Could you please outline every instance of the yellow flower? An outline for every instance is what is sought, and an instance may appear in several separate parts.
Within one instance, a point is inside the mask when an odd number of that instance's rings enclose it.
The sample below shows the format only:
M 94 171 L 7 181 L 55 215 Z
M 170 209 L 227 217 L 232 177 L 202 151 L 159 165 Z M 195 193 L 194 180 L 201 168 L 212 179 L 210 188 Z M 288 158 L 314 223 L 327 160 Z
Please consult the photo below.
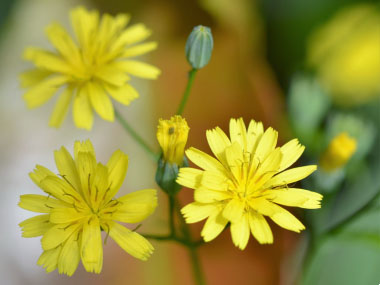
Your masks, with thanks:
M 48 196 L 42 195 L 29 194 L 21 196 L 19 206 L 24 209 L 42 214 L 26 220 L 20 223 L 24 237 L 33 237 L 42 236 L 41 243 L 43 252 L 37 263 L 45 268 L 48 273 L 58 268 L 59 272 L 70 276 L 75 272 L 80 260 L 87 272 L 101 273 L 103 258 L 103 253 L 101 231 L 106 231 L 106 240 L 109 235 L 127 252 L 138 259 L 145 260 L 153 253 L 153 246 L 143 237 L 135 232 L 128 229 L 116 222 L 131 223 L 139 223 L 153 213 L 157 205 L 156 190 L 152 189 L 140 190 L 118 198 L 114 198 L 124 180 L 127 171 L 128 157 L 119 150 L 114 153 L 106 165 L 96 162 L 95 153 L 90 140 L 84 142 L 75 142 L 74 149 L 74 159 L 64 147 L 55 152 L 55 161 L 59 172 L 58 176 L 43 166 L 37 165 L 35 170 L 29 174 L 31 178 Z
M 137 91 L 128 83 L 130 75 L 150 79 L 156 79 L 160 72 L 156 67 L 130 58 L 144 54 L 156 48 L 156 42 L 139 43 L 151 35 L 151 31 L 141 24 L 136 24 L 126 29 L 130 16 L 123 14 L 113 17 L 105 13 L 100 20 L 98 11 L 89 11 L 82 7 L 77 7 L 71 11 L 71 21 L 76 38 L 74 40 L 59 23 L 51 23 L 46 30 L 47 37 L 57 51 L 52 52 L 37 48 L 27 48 L 24 53 L 24 58 L 34 63 L 35 68 L 25 72 L 21 76 L 21 86 L 28 89 L 23 96 L 29 108 L 38 107 L 48 101 L 58 90 L 62 90 L 50 119 L 49 126 L 59 127 L 64 119 L 70 104 L 73 100 L 73 117 L 76 127 L 91 130 L 93 123 L 93 108 L 103 120 L 114 121 L 114 110 L 112 102 L 109 96 L 120 103 L 126 105 L 138 97 Z
M 365 103 L 380 95 L 380 64 L 379 39 L 380 13 L 378 9 L 374 5 L 368 4 L 360 4 L 355 6 L 350 7 L 338 12 L 336 16 L 323 26 L 314 32 L 310 38 L 308 52 L 308 60 L 311 66 L 315 67 L 320 81 L 333 97 L 338 104 L 347 106 Z
M 232 239 L 234 244 L 242 250 L 246 247 L 251 233 L 261 244 L 273 242 L 272 232 L 264 216 L 271 218 L 278 225 L 286 229 L 299 232 L 305 228 L 303 224 L 289 212 L 277 204 L 312 209 L 320 208 L 321 195 L 310 191 L 292 187 L 293 183 L 306 177 L 316 170 L 316 165 L 299 167 L 287 170 L 303 153 L 304 147 L 300 145 L 297 139 L 293 139 L 281 147 L 276 147 L 278 134 L 274 129 L 269 128 L 264 132 L 263 125 L 252 120 L 247 130 L 242 118 L 230 120 L 230 140 L 219 127 L 207 131 L 206 135 L 210 147 L 217 159 L 195 148 L 191 148 L 186 151 L 187 157 L 194 163 L 203 169 L 187 168 L 181 168 L 177 182 L 183 186 L 195 189 L 194 196 L 194 202 L 187 205 L 181 210 L 187 223 L 194 223 L 208 218 L 201 233 L 206 242 L 210 241 L 220 234 L 230 221 Z
M 344 166 L 356 151 L 357 145 L 356 139 L 351 137 L 345 132 L 343 132 L 334 137 L 321 157 L 320 164 L 323 170 L 328 171 L 333 171 L 340 168 Z
M 170 163 L 174 163 L 178 165 L 182 165 L 184 154 L 184 150 L 188 137 L 189 128 L 185 119 L 178 115 L 176 115 L 167 120 L 160 119 L 157 131 L 157 138 L 161 147 L 163 154 L 164 160 Z

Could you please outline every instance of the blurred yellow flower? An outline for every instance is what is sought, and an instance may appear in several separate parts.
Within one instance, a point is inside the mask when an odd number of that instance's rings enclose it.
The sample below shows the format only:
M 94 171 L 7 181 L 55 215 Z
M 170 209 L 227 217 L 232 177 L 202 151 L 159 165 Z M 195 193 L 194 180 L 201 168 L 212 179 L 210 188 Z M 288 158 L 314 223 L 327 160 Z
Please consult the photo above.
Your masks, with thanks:
M 281 147 L 276 147 L 278 134 L 274 129 L 268 128 L 264 133 L 263 124 L 251 120 L 247 131 L 244 121 L 240 119 L 230 119 L 230 140 L 219 127 L 207 131 L 206 135 L 210 147 L 217 159 L 195 148 L 187 149 L 186 154 L 189 159 L 204 170 L 192 168 L 181 168 L 177 182 L 183 186 L 195 189 L 194 196 L 195 202 L 189 204 L 181 210 L 187 223 L 194 223 L 208 218 L 201 233 L 206 242 L 210 241 L 220 234 L 227 224 L 231 222 L 231 232 L 233 243 L 242 250 L 246 247 L 251 233 L 260 243 L 273 243 L 272 232 L 264 216 L 267 216 L 280 226 L 286 229 L 299 232 L 305 228 L 303 224 L 289 212 L 277 204 L 311 209 L 320 208 L 321 195 L 307 190 L 292 188 L 291 184 L 306 177 L 316 170 L 316 165 L 299 167 L 287 170 L 303 153 L 304 147 L 300 145 L 296 138 Z
M 334 137 L 323 154 L 320 161 L 320 165 L 323 170 L 328 171 L 333 171 L 338 169 L 344 166 L 352 156 L 355 152 L 357 147 L 357 143 L 355 138 L 351 137 L 345 132 L 343 132 Z
M 160 119 L 157 131 L 157 138 L 163 152 L 163 156 L 164 160 L 170 163 L 174 163 L 178 165 L 182 165 L 183 160 L 184 156 L 184 150 L 188 137 L 189 128 L 187 123 L 185 119 L 178 115 L 174 115 L 170 120 L 166 120 Z
M 120 225 L 117 221 L 125 223 L 139 223 L 153 213 L 157 205 L 156 190 L 150 189 L 136 191 L 116 199 L 114 197 L 123 183 L 127 171 L 128 157 L 119 150 L 114 153 L 106 165 L 96 162 L 95 152 L 91 143 L 88 139 L 84 142 L 75 141 L 74 150 L 74 159 L 64 147 L 55 152 L 55 161 L 59 172 L 58 176 L 43 166 L 37 165 L 35 170 L 29 174 L 31 178 L 48 196 L 29 194 L 21 196 L 19 206 L 27 210 L 44 214 L 28 219 L 20 223 L 23 233 L 23 237 L 33 237 L 42 236 L 41 243 L 43 252 L 37 263 L 45 268 L 48 273 L 58 268 L 59 272 L 70 276 L 75 272 L 80 260 L 87 272 L 101 273 L 103 258 L 103 253 L 101 231 L 105 231 L 113 239 L 127 252 L 138 259 L 145 260 L 153 253 L 153 246 L 142 236 Z
M 316 68 L 319 79 L 333 97 L 338 104 L 348 106 L 358 104 L 365 103 L 376 97 L 380 96 L 380 42 L 379 38 L 380 12 L 374 5 L 368 4 L 360 4 L 340 11 L 333 19 L 317 30 L 310 38 L 308 50 L 308 60 L 311 66 Z
M 35 68 L 25 72 L 21 76 L 21 86 L 28 89 L 23 97 L 29 108 L 38 107 L 48 101 L 60 88 L 62 92 L 57 101 L 49 122 L 50 126 L 59 127 L 64 119 L 73 97 L 73 117 L 76 127 L 91 130 L 93 123 L 93 109 L 103 120 L 114 121 L 114 110 L 112 102 L 109 96 L 122 104 L 127 105 L 138 97 L 138 93 L 128 82 L 131 75 L 154 80 L 160 73 L 159 69 L 150 65 L 130 58 L 144 54 L 156 48 L 157 42 L 138 43 L 149 37 L 151 33 L 143 24 L 137 24 L 125 29 L 130 17 L 124 14 L 120 14 L 114 17 L 107 14 L 100 17 L 98 11 L 89 11 L 82 7 L 77 7 L 71 11 L 71 21 L 76 38 L 74 40 L 59 23 L 51 23 L 46 30 L 47 37 L 57 51 L 52 52 L 32 47 L 27 48 L 24 53 L 24 58 L 34 63 Z

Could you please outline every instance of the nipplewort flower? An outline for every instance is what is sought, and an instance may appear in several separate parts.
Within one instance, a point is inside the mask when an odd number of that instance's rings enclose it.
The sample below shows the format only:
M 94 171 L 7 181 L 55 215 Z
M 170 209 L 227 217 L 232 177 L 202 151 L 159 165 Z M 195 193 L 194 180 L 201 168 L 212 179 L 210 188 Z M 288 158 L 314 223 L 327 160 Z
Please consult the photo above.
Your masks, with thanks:
M 64 119 L 71 103 L 73 100 L 73 119 L 76 127 L 91 130 L 93 123 L 93 109 L 103 120 L 114 121 L 114 109 L 110 97 L 122 104 L 127 105 L 139 96 L 137 92 L 129 83 L 130 75 L 154 80 L 160 73 L 159 69 L 151 65 L 130 58 L 142 55 L 156 48 L 157 42 L 139 43 L 151 35 L 151 31 L 142 24 L 137 24 L 125 29 L 130 19 L 129 15 L 121 14 L 114 17 L 107 14 L 100 17 L 98 11 L 89 11 L 82 7 L 77 7 L 70 12 L 71 21 L 75 36 L 74 39 L 59 23 L 51 23 L 46 30 L 47 37 L 56 50 L 52 52 L 38 48 L 30 47 L 25 50 L 24 58 L 34 64 L 35 68 L 25 72 L 21 76 L 21 86 L 28 89 L 23 97 L 29 108 L 35 108 L 45 103 L 57 92 L 61 92 L 50 119 L 49 126 L 59 127 Z
M 194 202 L 187 205 L 181 210 L 187 223 L 194 223 L 208 218 L 201 233 L 206 242 L 211 241 L 221 233 L 229 222 L 231 226 L 231 232 L 233 243 L 242 250 L 246 247 L 251 233 L 260 243 L 273 243 L 273 238 L 272 232 L 266 220 L 265 215 L 283 228 L 297 232 L 306 228 L 293 214 L 278 205 L 291 206 L 312 209 L 320 208 L 321 195 L 304 189 L 293 188 L 292 184 L 308 176 L 317 169 L 315 165 L 304 166 L 286 170 L 303 154 L 304 147 L 300 145 L 297 139 L 293 139 L 281 147 L 276 147 L 278 134 L 274 129 L 268 128 L 264 133 L 263 124 L 252 120 L 247 130 L 242 119 L 230 119 L 230 138 L 218 127 L 206 133 L 209 145 L 216 159 L 197 149 L 191 148 L 186 151 L 187 158 L 204 170 L 189 167 L 180 169 L 177 183 L 195 190 L 194 195 Z
M 37 165 L 35 171 L 30 173 L 31 180 L 48 195 L 41 195 L 33 194 L 21 195 L 19 206 L 24 209 L 42 214 L 28 219 L 20 223 L 24 237 L 35 237 L 42 236 L 41 243 L 43 251 L 37 263 L 45 268 L 48 273 L 56 269 L 70 276 L 75 272 L 80 261 L 88 272 L 101 273 L 103 261 L 103 252 L 101 231 L 105 231 L 106 239 L 109 235 L 121 247 L 127 252 L 138 259 L 147 260 L 153 251 L 152 245 L 142 236 L 118 223 L 139 223 L 153 213 L 157 205 L 156 190 L 152 189 L 142 190 L 130 193 L 119 198 L 114 197 L 123 183 L 128 168 L 128 156 L 119 150 L 115 151 L 106 165 L 96 162 L 95 152 L 91 143 L 88 139 L 84 142 L 75 141 L 74 150 L 74 159 L 64 147 L 55 152 L 55 161 L 60 174 L 56 175 L 45 167 Z

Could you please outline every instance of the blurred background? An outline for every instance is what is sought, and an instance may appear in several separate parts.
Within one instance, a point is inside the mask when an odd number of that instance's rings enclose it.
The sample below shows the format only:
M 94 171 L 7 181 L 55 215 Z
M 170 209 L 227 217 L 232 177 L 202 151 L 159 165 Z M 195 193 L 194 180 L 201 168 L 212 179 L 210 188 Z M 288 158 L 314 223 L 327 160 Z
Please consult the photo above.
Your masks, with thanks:
M 311 1 L 295 0 L 282 1 L 268 0 L 202 0 L 194 1 L 148 0 L 144 1 L 2 0 L 0 4 L 0 123 L 1 130 L 0 175 L 2 186 L 0 193 L 0 225 L 2 229 L 0 248 L 0 276 L 3 284 L 193 284 L 186 250 L 176 245 L 154 242 L 155 253 L 147 263 L 135 260 L 110 240 L 105 246 L 103 271 L 99 276 L 87 273 L 80 267 L 71 279 L 56 272 L 48 274 L 36 264 L 41 251 L 39 238 L 29 239 L 22 238 L 18 223 L 34 214 L 16 207 L 20 194 L 41 192 L 27 176 L 37 163 L 55 170 L 53 151 L 63 145 L 71 151 L 74 140 L 91 138 L 100 161 L 106 162 L 114 150 L 120 148 L 130 156 L 130 167 L 120 195 L 144 188 L 158 188 L 154 181 L 155 165 L 116 122 L 112 124 L 97 118 L 91 132 L 76 129 L 69 114 L 60 130 L 47 127 L 54 100 L 37 109 L 28 111 L 22 99 L 23 92 L 19 86 L 19 74 L 31 66 L 20 57 L 25 46 L 51 47 L 44 35 L 44 26 L 57 20 L 71 31 L 68 15 L 69 10 L 79 4 L 113 14 L 130 12 L 133 23 L 143 22 L 154 31 L 152 39 L 159 42 L 159 48 L 143 59 L 162 69 L 162 75 L 155 81 L 132 79 L 141 96 L 128 107 L 117 106 L 126 118 L 151 145 L 158 149 L 155 134 L 158 118 L 170 118 L 176 110 L 186 84 L 189 67 L 184 55 L 185 40 L 195 25 L 211 26 L 214 38 L 214 50 L 210 63 L 197 74 L 190 99 L 184 113 L 191 129 L 188 144 L 209 152 L 205 137 L 205 130 L 218 126 L 227 131 L 230 117 L 243 117 L 247 123 L 251 118 L 279 130 L 281 144 L 296 136 L 308 148 L 303 163 L 318 163 L 319 157 L 333 137 L 344 130 L 358 141 L 357 151 L 348 165 L 332 174 L 319 171 L 307 182 L 310 189 L 324 193 L 327 210 L 315 210 L 307 217 L 300 211 L 292 211 L 319 234 L 329 233 L 305 259 L 308 240 L 307 234 L 301 235 L 284 230 L 271 223 L 275 240 L 274 245 L 259 245 L 252 237 L 245 252 L 234 248 L 228 230 L 210 244 L 199 249 L 208 284 L 377 284 L 380 280 L 380 202 L 378 198 L 380 189 L 379 173 L 380 71 L 380 17 L 378 1 L 330 0 Z M 166 233 L 166 199 L 160 194 L 158 211 L 144 223 L 139 232 Z M 179 194 L 183 205 L 192 200 L 192 191 L 185 189 Z M 194 235 L 198 236 L 203 223 L 193 225 Z M 328 231 L 339 225 L 339 231 Z

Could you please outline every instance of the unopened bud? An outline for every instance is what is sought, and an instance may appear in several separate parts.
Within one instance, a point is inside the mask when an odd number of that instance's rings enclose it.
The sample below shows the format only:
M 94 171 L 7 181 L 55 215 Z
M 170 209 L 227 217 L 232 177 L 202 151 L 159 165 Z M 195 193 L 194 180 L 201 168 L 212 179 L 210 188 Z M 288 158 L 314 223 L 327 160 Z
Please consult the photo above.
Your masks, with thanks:
M 207 65 L 211 57 L 212 52 L 213 48 L 213 39 L 212 35 L 211 28 L 200 25 L 193 28 L 193 30 L 190 34 L 187 41 L 185 50 L 187 59 L 190 64 L 193 68 L 198 69 L 202 68 Z

